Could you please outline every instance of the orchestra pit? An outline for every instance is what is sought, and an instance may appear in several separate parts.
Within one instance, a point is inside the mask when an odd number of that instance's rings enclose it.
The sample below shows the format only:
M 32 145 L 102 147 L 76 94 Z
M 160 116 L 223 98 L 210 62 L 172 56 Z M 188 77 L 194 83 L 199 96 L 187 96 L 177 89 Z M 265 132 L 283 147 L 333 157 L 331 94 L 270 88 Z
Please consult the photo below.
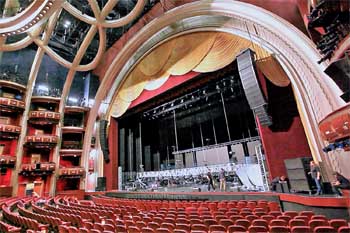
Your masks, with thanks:
M 350 233 L 350 1 L 344 0 L 0 0 L 0 233 L 213 233 L 254 232 L 277 233 Z

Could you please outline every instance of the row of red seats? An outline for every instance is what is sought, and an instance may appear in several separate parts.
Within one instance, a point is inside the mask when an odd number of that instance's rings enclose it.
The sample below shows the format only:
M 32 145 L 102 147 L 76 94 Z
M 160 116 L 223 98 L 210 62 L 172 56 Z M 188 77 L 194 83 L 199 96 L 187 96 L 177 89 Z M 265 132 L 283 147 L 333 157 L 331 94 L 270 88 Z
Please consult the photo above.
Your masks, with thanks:
M 142 231 L 143 228 L 150 228 L 155 231 L 160 228 L 168 229 L 169 231 L 180 230 L 186 230 L 184 229 L 177 229 L 178 224 L 183 220 L 189 224 L 183 223 L 187 228 L 187 230 L 199 230 L 202 226 L 202 230 L 210 231 L 209 227 L 217 225 L 220 228 L 224 227 L 227 232 L 229 227 L 234 228 L 233 226 L 237 227 L 246 231 L 263 230 L 266 232 L 268 230 L 277 232 L 283 230 L 289 232 L 295 226 L 289 226 L 287 222 L 293 218 L 291 217 L 296 217 L 295 221 L 290 221 L 296 223 L 296 230 L 303 227 L 309 229 L 309 231 L 325 229 L 321 226 L 316 224 L 325 220 L 325 216 L 311 216 L 314 215 L 311 211 L 300 212 L 301 216 L 299 216 L 298 212 L 292 211 L 287 211 L 284 216 L 280 211 L 271 211 L 269 215 L 264 216 L 248 215 L 243 216 L 241 215 L 233 216 L 238 218 L 233 221 L 229 219 L 225 219 L 224 212 L 215 211 L 211 213 L 208 208 L 200 207 L 202 210 L 196 210 L 202 214 L 206 212 L 210 214 L 212 213 L 215 215 L 206 215 L 210 218 L 216 215 L 217 219 L 208 219 L 207 224 L 201 224 L 204 223 L 201 219 L 191 219 L 190 221 L 186 219 L 175 218 L 177 212 L 184 210 L 171 208 L 171 211 L 166 211 L 166 208 L 163 208 L 152 218 L 145 217 L 141 219 L 144 221 L 135 221 L 137 216 L 130 217 L 130 219 L 126 220 L 128 216 L 124 216 L 124 221 L 120 220 L 116 220 L 115 227 L 121 228 L 118 231 L 126 230 L 130 232 L 129 227 L 135 231 Z M 311 220 L 311 227 L 307 225 L 303 218 Z M 241 211 L 246 211 L 252 213 L 250 208 L 246 209 L 242 208 Z M 266 217 L 266 220 L 262 219 L 259 226 L 259 217 Z M 190 217 L 197 217 L 191 214 L 191 211 L 195 211 L 195 209 L 190 209 Z M 328 227 L 326 227 L 336 232 L 336 228 Z M 159 216 L 163 214 L 167 214 L 166 218 Z M 343 224 L 347 224 L 345 220 L 340 220 Z M 188 214 L 188 212 L 184 212 L 183 214 Z M 218 218 L 222 214 L 222 218 Z M 172 218 L 168 218 L 170 214 Z M 253 220 L 257 220 L 253 224 Z M 301 226 L 297 226 L 302 222 Z M 192 229 L 194 225 L 196 229 Z M 154 221 L 154 222 L 149 222 L 149 220 Z M 151 211 L 147 213 L 153 213 Z M 248 219 L 244 219 L 245 216 Z M 147 225 L 150 223 L 150 227 Z
M 95 203 L 105 205 L 133 206 L 143 210 L 158 210 L 162 208 L 181 208 L 192 207 L 197 209 L 201 207 L 205 207 L 215 211 L 219 208 L 239 208 L 237 209 L 245 208 L 249 208 L 252 210 L 257 207 L 263 208 L 267 211 L 281 210 L 277 202 L 270 202 L 263 200 L 254 201 L 252 200 L 244 200 L 214 201 L 179 201 L 157 200 L 145 200 L 125 199 L 121 199 L 98 196 L 93 196 L 92 199 Z
M 73 225 L 78 226 L 83 226 L 85 221 L 80 215 L 74 214 L 68 214 L 58 211 L 58 209 L 53 210 L 49 210 L 35 206 L 37 207 L 32 210 L 35 212 L 42 215 L 47 215 L 55 217 L 60 219 L 61 221 L 66 222 L 70 222 L 72 226 Z
M 12 212 L 12 211 L 17 203 L 18 202 L 12 202 L 10 206 L 3 205 L 2 208 L 3 217 L 8 221 L 12 223 L 17 226 L 21 227 L 25 229 L 31 229 L 43 231 L 47 231 L 48 229 L 48 225 L 41 224 L 37 221 L 29 218 L 24 217 Z
M 0 232 L 18 233 L 22 232 L 21 231 L 21 228 L 16 227 L 12 225 L 6 223 L 2 221 L 0 221 Z
M 59 218 L 48 215 L 44 215 L 35 213 L 26 209 L 25 205 L 19 204 L 17 205 L 18 211 L 22 216 L 36 220 L 41 223 L 49 225 L 49 228 L 53 230 L 57 230 L 59 225 L 69 225 L 70 223 L 62 221 Z M 32 205 L 27 205 L 30 207 L 35 208 L 33 209 L 37 208 L 36 206 Z

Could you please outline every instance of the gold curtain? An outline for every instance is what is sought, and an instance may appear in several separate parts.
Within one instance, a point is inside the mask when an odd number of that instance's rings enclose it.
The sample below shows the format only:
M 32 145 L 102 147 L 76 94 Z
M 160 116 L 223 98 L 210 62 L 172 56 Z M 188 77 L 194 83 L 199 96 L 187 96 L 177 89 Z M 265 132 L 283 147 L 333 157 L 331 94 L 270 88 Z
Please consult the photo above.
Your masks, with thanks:
M 272 55 L 269 56 L 256 61 L 257 66 L 262 72 L 265 76 L 268 79 L 275 85 L 277 86 L 284 87 L 288 86 L 290 83 L 290 81 L 287 75 L 279 63 Z
M 215 38 L 215 32 L 197 32 L 199 33 L 194 33 L 175 38 L 176 42 L 170 57 L 166 64 L 164 68 L 165 70 L 169 71 L 170 74 L 175 75 L 183 75 L 189 72 L 200 63 L 203 58 L 208 52 L 212 46 L 214 42 Z
M 289 84 L 289 79 L 277 61 L 270 56 L 268 52 L 259 46 L 244 38 L 224 32 L 194 32 L 196 33 L 187 34 L 176 37 L 156 47 L 138 63 L 134 69 L 125 79 L 119 90 L 112 107 L 111 112 L 114 117 L 119 117 L 127 110 L 132 101 L 136 99 L 141 94 L 144 89 L 149 90 L 154 90 L 162 86 L 168 79 L 172 75 L 183 75 L 193 70 L 194 71 L 203 73 L 216 71 L 230 64 L 242 50 L 249 48 L 255 51 L 258 60 L 257 64 L 259 68 L 270 81 L 280 86 L 285 86 Z

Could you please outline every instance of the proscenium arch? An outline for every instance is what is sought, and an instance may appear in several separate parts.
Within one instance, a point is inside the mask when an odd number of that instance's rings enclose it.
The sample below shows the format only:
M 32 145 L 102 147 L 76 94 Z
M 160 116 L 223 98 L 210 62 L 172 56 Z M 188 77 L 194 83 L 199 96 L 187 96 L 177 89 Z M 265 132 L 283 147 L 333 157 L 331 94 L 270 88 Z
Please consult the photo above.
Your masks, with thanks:
M 339 96 L 342 92 L 336 85 L 323 71 L 328 63 L 316 64 L 321 57 L 314 45 L 305 35 L 288 22 L 276 15 L 259 7 L 249 4 L 236 1 L 224 0 L 215 0 L 213 1 L 198 1 L 178 7 L 166 13 L 145 26 L 137 33 L 128 42 L 113 60 L 103 78 L 95 99 L 95 104 L 91 110 L 84 141 L 84 155 L 87 156 L 90 147 L 91 137 L 95 120 L 98 115 L 108 114 L 108 106 L 116 95 L 121 84 L 134 65 L 154 47 L 161 42 L 181 33 L 189 33 L 195 31 L 222 31 L 240 36 L 249 39 L 275 55 L 289 77 L 291 81 L 301 118 L 313 157 L 318 161 L 327 161 L 322 152 L 324 145 L 318 130 L 318 122 L 328 114 L 346 104 Z M 105 103 L 101 105 L 103 98 Z

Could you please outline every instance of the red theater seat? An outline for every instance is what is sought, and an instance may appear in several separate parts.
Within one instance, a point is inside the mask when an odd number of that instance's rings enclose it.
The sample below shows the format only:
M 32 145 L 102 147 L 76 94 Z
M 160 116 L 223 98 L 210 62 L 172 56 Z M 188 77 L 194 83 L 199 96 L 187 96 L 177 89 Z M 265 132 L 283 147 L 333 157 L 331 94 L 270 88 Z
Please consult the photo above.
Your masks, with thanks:
M 176 229 L 184 230 L 189 231 L 190 231 L 191 227 L 190 228 L 190 224 L 188 224 L 176 223 L 175 228 Z
M 204 231 L 208 231 L 208 227 L 206 225 L 202 224 L 194 224 L 192 225 L 191 226 L 191 230 L 197 230 Z
M 115 228 L 118 233 L 127 233 L 127 230 L 125 226 L 123 225 L 116 225 L 116 227 Z
M 128 233 L 140 233 L 141 232 L 139 228 L 136 226 L 128 226 L 127 231 L 128 229 Z
M 157 230 L 156 228 L 156 233 L 171 233 L 172 231 L 166 228 L 158 228 Z
M 251 226 L 248 228 L 248 232 L 250 233 L 263 232 L 267 233 L 268 231 L 266 227 L 262 226 Z
M 277 218 L 277 217 L 282 215 L 283 214 L 279 211 L 270 211 L 268 214 L 273 216 Z
M 145 227 L 140 230 L 144 233 L 155 233 L 155 229 L 154 231 L 153 229 L 148 227 Z
M 301 211 L 299 215 L 302 216 L 307 216 L 310 220 L 311 218 L 311 217 L 315 214 L 311 211 Z
M 172 232 L 177 233 L 190 233 L 190 231 L 180 229 L 176 229 Z
M 275 219 L 276 218 L 272 215 L 262 215 L 261 218 L 262 219 L 267 221 L 268 223 L 272 221 L 271 220 Z
M 341 227 L 344 226 L 348 226 L 348 224 L 346 220 L 342 219 L 333 219 L 329 220 L 330 227 L 331 226 L 337 230 Z
M 248 220 L 244 219 L 238 219 L 237 221 L 236 219 L 235 225 L 238 225 L 243 226 L 247 231 L 248 227 L 249 229 L 250 223 Z
M 337 231 L 333 228 L 334 227 L 329 226 L 319 226 L 314 228 L 314 233 L 333 233 Z
M 258 216 L 254 215 L 248 215 L 244 217 L 246 218 L 244 219 L 250 220 L 248 221 L 253 222 L 253 220 L 255 220 L 259 218 Z
M 321 219 L 313 219 L 315 220 L 310 220 L 309 223 L 309 225 L 312 231 L 317 227 L 320 226 L 329 226 L 329 225 L 328 221 Z
M 268 221 L 261 219 L 257 219 L 253 221 L 252 224 L 254 226 L 262 226 L 266 228 L 268 228 L 269 224 Z
M 289 233 L 289 228 L 286 226 L 270 226 L 269 228 L 269 232 L 272 233 Z
M 102 232 L 96 229 L 92 229 L 91 228 L 90 233 L 102 233 Z
M 348 226 L 343 226 L 338 229 L 338 233 L 350 233 L 350 227 Z
M 220 225 L 224 226 L 226 229 L 230 226 L 235 224 L 234 223 L 232 220 L 228 219 L 223 219 L 219 221 Z
M 234 222 L 236 222 L 236 220 L 243 219 L 244 219 L 244 217 L 240 215 L 234 215 L 230 216 L 230 219 Z
M 295 226 L 307 226 L 306 222 L 304 220 L 300 219 L 292 219 L 289 221 L 289 225 L 291 228 Z
M 291 228 L 291 233 L 307 233 L 312 232 L 309 226 L 296 226 Z
M 296 211 L 285 211 L 283 214 L 283 215 L 288 216 L 292 218 L 296 217 L 297 215 L 298 217 L 298 212 Z
M 226 228 L 224 226 L 218 225 L 210 225 L 209 228 L 209 232 L 226 232 Z
M 88 229 L 84 228 L 79 228 L 79 233 L 89 233 L 90 231 Z
M 271 226 L 286 226 L 288 225 L 286 221 L 281 219 L 274 219 L 268 224 Z
M 246 232 L 246 228 L 244 226 L 238 225 L 231 225 L 233 226 L 229 226 L 227 232 L 230 233 L 242 232 Z
M 277 219 L 281 219 L 286 221 L 288 223 L 292 218 L 290 216 L 282 215 L 280 216 L 278 216 Z

